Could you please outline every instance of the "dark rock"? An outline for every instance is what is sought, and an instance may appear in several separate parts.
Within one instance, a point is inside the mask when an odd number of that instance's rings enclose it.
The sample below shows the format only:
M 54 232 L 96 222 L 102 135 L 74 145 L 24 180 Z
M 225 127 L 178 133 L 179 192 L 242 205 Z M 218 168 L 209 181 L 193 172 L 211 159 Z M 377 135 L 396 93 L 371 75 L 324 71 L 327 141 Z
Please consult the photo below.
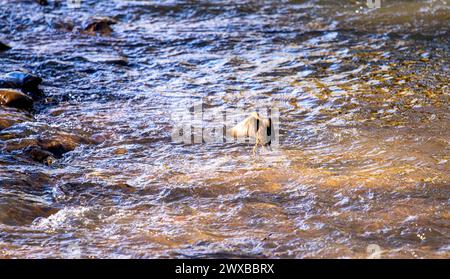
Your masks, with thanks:
M 20 109 L 31 110 L 33 106 L 33 101 L 30 97 L 23 93 L 19 91 L 12 89 L 0 89 L 0 105 L 4 105 L 5 106 L 18 108 Z
M 54 160 L 53 155 L 51 152 L 44 150 L 38 146 L 30 146 L 24 149 L 24 153 L 29 156 L 32 160 L 49 165 L 51 165 Z
M 42 82 L 41 78 L 33 75 L 21 72 L 10 72 L 0 77 L 0 88 L 7 88 L 20 89 L 27 93 L 31 93 L 31 98 L 35 99 L 42 96 L 42 92 L 39 88 L 39 86 Z
M 57 208 L 48 204 L 47 199 L 49 191 L 54 187 L 53 180 L 47 173 L 26 169 L 17 168 L 12 170 L 10 168 L 0 167 L 0 188 L 2 191 L 2 195 L 0 195 L 0 224 L 6 224 L 14 226 L 20 225 L 31 224 L 37 218 L 42 217 L 46 217 L 57 212 Z M 4 232 L 2 231 L 0 235 Z
M 84 31 L 91 34 L 96 34 L 109 35 L 113 31 L 110 25 L 118 23 L 115 19 L 107 17 L 93 17 L 88 20 L 84 25 Z
M 111 64 L 115 64 L 125 66 L 128 64 L 128 60 L 126 57 L 118 55 L 98 54 L 95 54 L 91 55 L 87 55 L 83 56 L 83 58 L 90 62 L 97 63 Z
M 47 6 L 48 5 L 48 1 L 46 0 L 36 0 L 37 3 L 43 6 Z
M 0 52 L 3 51 L 5 51 L 10 49 L 12 48 L 8 45 L 4 43 L 0 42 Z
M 11 153 L 24 152 L 22 151 L 31 146 L 36 146 L 43 150 L 51 153 L 56 158 L 61 158 L 64 153 L 71 151 L 83 144 L 94 144 L 95 142 L 91 139 L 82 135 L 78 135 L 57 130 L 47 125 L 42 125 L 38 123 L 34 125 L 19 125 L 0 131 L 0 152 Z
M 49 19 L 48 25 L 52 27 L 52 28 L 62 30 L 68 31 L 72 31 L 73 30 L 75 25 L 74 24 L 72 21 L 58 18 L 59 19 Z

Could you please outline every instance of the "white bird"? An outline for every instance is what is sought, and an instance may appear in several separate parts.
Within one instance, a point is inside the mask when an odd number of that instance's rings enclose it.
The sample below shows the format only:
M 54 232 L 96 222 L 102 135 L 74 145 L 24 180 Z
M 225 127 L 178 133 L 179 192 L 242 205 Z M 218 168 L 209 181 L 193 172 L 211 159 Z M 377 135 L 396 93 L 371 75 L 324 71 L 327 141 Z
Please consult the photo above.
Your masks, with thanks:
M 258 145 L 269 147 L 273 138 L 272 127 L 272 122 L 271 118 L 264 118 L 260 116 L 257 112 L 253 112 L 248 117 L 231 129 L 231 136 L 235 138 L 253 138 L 256 140 L 255 145 L 253 149 L 253 154 L 255 155 Z

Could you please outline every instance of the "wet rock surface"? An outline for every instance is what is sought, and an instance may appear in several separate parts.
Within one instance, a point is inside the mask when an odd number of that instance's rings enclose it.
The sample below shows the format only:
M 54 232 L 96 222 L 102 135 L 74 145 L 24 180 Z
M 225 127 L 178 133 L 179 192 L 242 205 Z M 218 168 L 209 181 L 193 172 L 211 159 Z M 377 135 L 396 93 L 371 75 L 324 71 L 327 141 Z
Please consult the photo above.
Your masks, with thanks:
M 34 1 L 43 6 L 45 6 L 49 5 L 48 1 L 46 0 L 34 0 Z
M 17 198 L 10 198 L 0 197 L 0 222 L 7 225 L 15 226 L 19 226 L 29 224 L 34 220 L 40 217 L 47 217 L 58 212 L 58 209 L 52 207 L 44 204 L 40 204 L 37 202 L 24 200 Z
M 30 97 L 23 93 L 17 90 L 0 88 L 0 105 L 5 106 L 11 107 L 28 110 L 31 110 L 33 106 L 33 101 Z
M 114 19 L 109 17 L 92 17 L 87 20 L 83 25 L 83 29 L 86 33 L 93 34 L 110 35 L 113 31 L 111 25 L 116 24 L 117 22 L 118 21 Z
M 128 60 L 126 57 L 118 55 L 106 54 L 90 54 L 92 55 L 87 54 L 89 55 L 84 55 L 83 58 L 90 62 L 98 63 L 115 64 L 125 66 L 128 64 Z
M 27 146 L 23 151 L 24 155 L 25 154 L 33 160 L 37 162 L 43 163 L 49 165 L 50 165 L 56 160 L 54 157 L 55 154 L 49 151 L 42 149 L 42 147 L 38 146 Z
M 34 99 L 37 99 L 43 96 L 43 92 L 39 89 L 39 85 L 42 83 L 42 79 L 39 77 L 31 74 L 20 72 L 10 72 L 0 77 L 0 88 L 8 88 L 19 89 L 28 94 Z
M 81 145 L 86 144 L 93 144 L 93 141 L 87 138 L 77 135 L 55 130 L 48 126 L 42 126 L 38 124 L 32 129 L 28 129 L 26 125 L 18 126 L 11 125 L 9 128 L 0 132 L 0 139 L 4 140 L 0 146 L 3 152 L 11 153 L 14 152 L 24 152 L 33 158 L 36 157 L 40 163 L 45 160 L 40 160 L 40 156 L 51 155 L 57 158 L 61 158 L 66 153 L 72 151 Z
M 29 224 L 39 217 L 47 217 L 55 213 L 59 210 L 52 199 L 48 199 L 47 194 L 51 189 L 51 180 L 48 175 L 40 171 L 34 172 L 24 172 L 20 170 L 9 170 L 8 167 L 18 166 L 14 164 L 6 165 L 0 161 L 0 165 L 2 165 L 2 169 L 0 169 L 0 186 L 2 190 L 2 194 L 0 197 L 0 223 L 12 226 L 20 226 Z M 11 177 L 7 176 L 8 172 L 15 175 Z
M 93 144 L 90 140 L 85 138 L 81 136 L 68 133 L 63 133 L 59 133 L 45 134 L 37 136 L 37 142 L 39 146 L 43 149 L 52 153 L 56 157 L 60 158 L 64 154 L 68 152 L 73 150 L 82 144 Z
M 0 41 L 0 52 L 5 51 L 10 49 L 12 48 L 8 45 Z
M 65 32 L 70 32 L 74 29 L 75 25 L 75 24 L 72 20 L 63 18 L 55 17 L 57 18 L 55 18 L 52 17 L 47 20 L 47 24 L 52 28 L 58 30 L 67 31 Z
M 3 40 L 15 48 L 0 53 L 0 82 L 32 97 L 35 110 L 29 111 L 0 105 L 0 226 L 1 234 L 0 257 L 55 257 L 55 251 L 76 244 L 86 253 L 82 257 L 282 257 L 344 257 L 367 258 L 367 244 L 378 244 L 383 250 L 383 257 L 448 258 L 449 149 L 448 67 L 449 61 L 448 6 L 439 1 L 383 1 L 383 9 L 371 10 L 356 2 L 319 1 L 187 2 L 112 1 L 83 0 L 76 10 L 59 1 L 49 1 L 49 8 L 32 2 L 0 0 L 0 30 Z M 255 107 L 278 106 L 281 117 L 281 147 L 250 161 L 251 146 L 230 144 L 175 144 L 171 141 L 172 113 L 192 106 L 191 99 L 200 100 L 213 114 L 237 107 L 252 111 Z M 31 94 L 23 75 L 3 78 L 16 71 L 42 77 L 45 81 L 37 87 L 46 93 L 40 98 Z M 118 20 L 97 19 L 104 16 Z
M 8 128 L 19 123 L 20 123 L 28 121 L 32 121 L 32 117 L 29 113 L 24 113 L 24 111 L 18 109 L 6 107 L 0 105 L 0 131 L 6 128 Z

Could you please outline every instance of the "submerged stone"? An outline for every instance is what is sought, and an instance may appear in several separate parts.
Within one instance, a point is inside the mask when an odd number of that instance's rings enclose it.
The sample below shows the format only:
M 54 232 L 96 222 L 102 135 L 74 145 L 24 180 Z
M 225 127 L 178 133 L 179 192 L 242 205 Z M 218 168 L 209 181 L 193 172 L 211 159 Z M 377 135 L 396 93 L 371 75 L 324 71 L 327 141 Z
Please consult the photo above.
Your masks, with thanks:
M 36 98 L 42 95 L 42 91 L 39 89 L 39 85 L 42 83 L 42 79 L 40 77 L 26 73 L 20 72 L 10 72 L 0 77 L 0 88 L 5 88 L 20 89 L 26 92 L 31 93 L 31 97 Z
M 47 217 L 55 213 L 59 210 L 45 203 L 30 200 L 16 196 L 4 195 L 0 197 L 0 224 L 4 224 L 12 226 L 21 226 L 25 225 L 30 224 L 36 219 L 40 217 Z M 15 185 L 14 183 L 20 183 L 19 179 L 9 182 Z
M 26 123 L 3 129 L 0 133 L 0 142 L 2 142 L 0 148 L 1 152 L 30 155 L 35 161 L 41 162 L 46 159 L 48 155 L 52 155 L 51 160 L 56 160 L 53 158 L 61 158 L 66 153 L 75 149 L 82 144 L 91 144 L 95 143 L 93 140 L 82 135 L 78 135 L 58 130 L 44 124 L 35 122 L 33 123 Z M 26 111 L 22 111 L 25 115 Z
M 33 101 L 30 97 L 23 93 L 19 91 L 12 89 L 6 89 L 2 88 L 4 89 L 0 89 L 0 105 L 11 107 L 28 110 L 31 110 L 33 106 Z
M 71 31 L 73 30 L 75 25 L 74 24 L 71 20 L 56 18 L 50 18 L 48 21 L 49 26 L 50 26 L 55 29 L 63 30 L 67 31 Z
M 48 1 L 46 0 L 36 0 L 37 3 L 43 6 L 47 6 L 48 5 Z
M 18 123 L 29 121 L 31 121 L 31 116 L 30 116 L 22 111 L 14 108 L 4 107 L 6 106 L 0 106 L 0 130 L 2 130 L 10 127 Z
M 115 64 L 124 66 L 128 64 L 128 60 L 126 57 L 118 55 L 98 54 L 93 54 L 91 55 L 87 55 L 83 56 L 83 58 L 90 62 L 96 63 Z
M 5 51 L 10 49 L 12 48 L 8 45 L 2 42 L 0 42 L 0 51 Z

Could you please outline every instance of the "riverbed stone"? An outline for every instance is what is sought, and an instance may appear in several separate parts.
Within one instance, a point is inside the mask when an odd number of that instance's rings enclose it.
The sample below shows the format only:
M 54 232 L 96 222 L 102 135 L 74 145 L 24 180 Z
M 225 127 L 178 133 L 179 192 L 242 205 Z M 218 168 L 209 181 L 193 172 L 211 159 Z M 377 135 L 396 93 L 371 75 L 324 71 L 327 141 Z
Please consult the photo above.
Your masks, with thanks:
M 3 51 L 5 51 L 10 49 L 12 48 L 8 45 L 0 41 L 0 52 Z
M 27 148 L 31 146 L 37 146 L 38 144 L 36 139 L 30 138 L 13 138 L 15 139 L 10 139 L 5 141 L 1 149 L 1 151 L 5 153 L 16 152 L 21 152 Z
M 49 4 L 47 0 L 35 0 L 39 5 L 46 6 Z
M 0 105 L 10 107 L 27 110 L 31 110 L 33 106 L 33 101 L 30 97 L 23 93 L 17 90 L 11 89 L 0 88 Z
M 33 222 L 36 218 L 41 217 L 47 217 L 57 212 L 57 209 L 46 204 L 41 203 L 19 198 L 20 197 L 10 197 L 6 196 L 0 198 L 0 223 L 12 226 L 17 226 L 29 224 Z
M 91 143 L 89 140 L 81 136 L 76 135 L 67 133 L 57 133 L 59 134 L 47 135 L 39 135 L 37 139 L 38 144 L 42 149 L 50 152 L 57 158 L 61 158 L 63 154 L 72 151 L 80 145 L 83 144 L 87 144 Z
M 82 56 L 84 59 L 90 62 L 97 63 L 109 64 L 113 64 L 125 66 L 128 64 L 128 60 L 126 57 L 119 55 L 99 54 L 90 54 Z
M 32 160 L 49 165 L 51 165 L 54 160 L 53 154 L 49 151 L 43 150 L 41 147 L 37 146 L 30 146 L 24 149 L 24 153 L 29 156 Z
M 88 136 L 65 132 L 44 124 L 37 123 L 25 124 L 19 124 L 0 131 L 0 152 L 9 153 L 13 153 L 19 155 L 24 153 L 31 154 L 41 161 L 39 156 L 33 154 L 43 153 L 36 149 L 36 147 L 46 152 L 50 152 L 54 158 L 59 159 L 66 153 L 75 149 L 82 144 L 94 144 L 95 142 Z
M 113 31 L 111 27 L 111 25 L 116 24 L 117 20 L 114 19 L 109 17 L 93 17 L 89 19 L 88 19 L 84 25 L 84 28 L 83 28 L 86 33 L 92 34 L 96 34 L 109 35 Z
M 53 185 L 53 179 L 46 173 L 29 169 L 16 168 L 14 169 L 0 167 L 0 188 L 2 191 L 2 195 L 0 195 L 0 224 L 6 224 L 14 226 L 29 224 L 38 217 L 46 217 L 57 212 L 58 209 L 46 202 L 46 198 Z
M 42 82 L 42 80 L 40 77 L 27 73 L 16 71 L 14 72 L 10 72 L 0 77 L 0 88 L 4 88 L 19 89 L 28 94 L 34 99 L 41 97 L 43 94 L 41 90 L 40 91 L 39 86 Z
M 8 128 L 18 123 L 26 122 L 27 121 L 31 121 L 32 119 L 30 115 L 20 110 L 3 106 L 0 106 L 0 131 L 4 129 Z

